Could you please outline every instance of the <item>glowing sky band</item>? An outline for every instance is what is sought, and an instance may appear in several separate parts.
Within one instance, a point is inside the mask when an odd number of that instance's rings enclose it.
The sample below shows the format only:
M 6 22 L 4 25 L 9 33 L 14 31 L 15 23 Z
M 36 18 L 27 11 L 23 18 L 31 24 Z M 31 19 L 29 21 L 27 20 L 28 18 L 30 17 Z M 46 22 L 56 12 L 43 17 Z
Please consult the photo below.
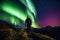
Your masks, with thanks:
M 27 5 L 29 6 L 25 8 L 27 8 L 25 13 L 22 9 L 22 8 L 16 6 L 18 5 L 15 5 L 11 2 L 6 2 L 6 0 L 3 4 L 2 2 L 2 10 L 3 10 L 11 15 L 18 17 L 18 18 L 24 22 L 25 22 L 25 21 L 27 17 L 27 13 L 29 15 L 32 21 L 32 26 L 33 28 L 37 28 L 38 27 L 34 19 L 34 16 L 32 14 L 33 12 L 35 16 L 35 12 L 32 10 L 35 8 L 31 8 L 34 6 L 31 7 L 31 3 L 30 5 L 31 2 L 27 0 L 26 0 L 28 4 Z M 10 18 L 14 20 L 11 20 L 12 23 L 16 24 L 18 23 L 13 21 L 16 19 Z M 30 8 L 30 12 L 29 10 Z

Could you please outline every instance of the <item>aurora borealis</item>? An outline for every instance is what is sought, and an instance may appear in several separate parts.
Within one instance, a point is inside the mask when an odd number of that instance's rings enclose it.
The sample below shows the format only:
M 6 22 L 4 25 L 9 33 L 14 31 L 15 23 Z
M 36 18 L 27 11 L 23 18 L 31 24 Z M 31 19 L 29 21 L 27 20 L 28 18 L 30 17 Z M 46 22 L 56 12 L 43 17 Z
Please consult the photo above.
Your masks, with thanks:
M 17 25 L 17 24 L 21 26 L 24 26 L 24 23 L 27 17 L 27 14 L 29 16 L 32 21 L 32 27 L 34 28 L 38 28 L 38 24 L 40 28 L 41 27 L 52 26 L 60 26 L 60 20 L 59 22 L 60 18 L 60 10 L 59 12 L 60 8 L 60 2 L 57 0 L 47 0 L 49 1 L 45 0 L 37 0 L 39 1 L 35 0 L 2 0 L 0 3 L 0 14 L 1 16 L 0 19 L 5 20 L 12 23 L 12 24 Z M 3 14 L 1 14 L 1 13 L 2 13 Z M 36 19 L 36 20 L 35 21 L 35 19 Z
M 1 2 L 1 10 L 7 13 L 6 14 L 13 15 L 11 17 L 10 16 L 4 15 L 4 13 L 0 15 L 3 15 L 1 16 L 2 17 L 2 16 L 7 16 L 6 18 L 5 17 L 4 18 L 0 18 L 4 20 L 6 19 L 7 20 L 8 19 L 11 21 L 12 24 L 18 25 L 20 21 L 19 20 L 21 20 L 24 25 L 24 23 L 28 15 L 31 19 L 32 20 L 32 26 L 33 28 L 37 28 L 38 26 L 37 23 L 35 22 L 35 17 L 36 17 L 36 11 L 35 11 L 35 8 L 33 4 L 30 0 L 26 0 L 26 1 L 24 0 L 21 1 L 20 0 L 13 0 L 13 1 L 12 0 L 2 0 L 2 2 Z M 23 3 L 23 2 L 25 2 Z M 8 17 L 10 17 L 8 18 Z M 21 26 L 22 24 L 20 26 Z M 4 19 L 5 18 L 5 19 Z

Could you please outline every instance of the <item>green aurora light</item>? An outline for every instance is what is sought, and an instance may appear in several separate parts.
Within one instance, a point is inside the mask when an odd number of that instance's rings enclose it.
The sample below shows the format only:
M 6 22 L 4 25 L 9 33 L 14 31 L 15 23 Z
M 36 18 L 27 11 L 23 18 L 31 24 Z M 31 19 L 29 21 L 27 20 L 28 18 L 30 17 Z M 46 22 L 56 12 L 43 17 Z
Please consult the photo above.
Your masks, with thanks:
M 33 28 L 38 28 L 38 25 L 36 23 L 34 19 L 36 18 L 33 15 L 34 14 L 36 16 L 36 13 L 35 13 L 36 12 L 32 2 L 30 0 L 27 0 L 25 1 L 25 0 L 21 1 L 26 6 L 25 8 L 26 8 L 25 10 L 22 10 L 22 8 L 21 7 L 14 4 L 15 3 L 8 0 L 7 1 L 5 1 L 1 4 L 1 8 L 3 11 L 7 12 L 7 14 L 12 15 L 12 16 L 8 16 L 6 18 L 9 19 L 11 21 L 11 23 L 16 25 L 19 24 L 20 20 L 22 20 L 24 23 L 27 17 L 27 14 L 31 18 L 32 21 L 32 26 Z M 5 14 L 4 16 L 6 16 Z M 16 19 L 15 17 L 17 17 Z M 17 18 L 19 18 L 18 20 Z M 34 13 L 32 14 L 32 13 Z M 8 17 L 10 17 L 8 18 Z M 21 19 L 19 20 L 19 19 Z M 32 6 L 31 6 L 32 5 Z M 5 17 L 4 17 L 5 18 Z
M 34 6 L 32 2 L 32 0 L 19 0 L 32 12 L 36 17 L 36 11 Z

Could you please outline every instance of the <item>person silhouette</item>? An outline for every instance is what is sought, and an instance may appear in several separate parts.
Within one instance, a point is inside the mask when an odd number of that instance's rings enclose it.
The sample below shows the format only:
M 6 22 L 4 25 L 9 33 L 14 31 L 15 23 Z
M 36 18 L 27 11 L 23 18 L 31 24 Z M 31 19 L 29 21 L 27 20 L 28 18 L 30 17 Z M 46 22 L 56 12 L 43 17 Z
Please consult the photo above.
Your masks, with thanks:
M 31 32 L 31 27 L 32 23 L 31 19 L 27 16 L 27 18 L 25 22 L 25 24 L 27 28 L 27 33 L 30 34 Z

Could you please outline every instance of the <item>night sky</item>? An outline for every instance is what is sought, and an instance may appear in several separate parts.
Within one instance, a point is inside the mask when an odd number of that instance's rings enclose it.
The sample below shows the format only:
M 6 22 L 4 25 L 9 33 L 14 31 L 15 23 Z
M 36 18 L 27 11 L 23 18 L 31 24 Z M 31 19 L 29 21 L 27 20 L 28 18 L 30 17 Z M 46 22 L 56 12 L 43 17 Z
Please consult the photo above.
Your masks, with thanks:
M 36 20 L 37 18 L 37 22 L 40 27 L 53 26 L 53 27 L 56 26 L 60 26 L 60 1 L 56 0 L 33 0 L 37 13 Z
M 39 25 L 39 27 L 53 26 L 54 27 L 54 26 L 60 26 L 60 1 L 59 0 L 32 0 L 32 2 L 34 5 L 37 12 L 37 15 L 36 15 L 36 22 L 35 21 L 31 23 L 33 24 L 33 26 L 37 27 L 36 25 L 38 24 Z M 22 5 L 19 0 L 13 0 L 13 1 L 12 0 L 9 0 L 10 1 L 6 0 L 6 1 L 4 1 L 2 0 L 2 1 L 0 1 L 0 4 L 2 8 L 0 8 L 0 10 L 4 11 L 5 12 L 9 13 L 10 15 L 13 15 L 20 19 L 20 20 L 24 21 L 26 19 L 26 14 L 27 14 L 27 12 L 25 12 L 26 11 L 26 9 L 29 9 L 28 13 L 30 11 L 33 11 L 34 9 L 33 5 L 32 6 L 30 6 L 31 5 L 31 3 L 27 2 L 27 4 L 30 4 L 29 6 L 27 5 L 27 7 L 25 8 L 25 4 L 22 3 Z M 34 20 L 34 18 L 31 12 L 29 14 L 31 16 L 31 20 Z M 14 21 L 14 23 L 16 22 L 14 20 L 16 19 L 13 19 L 11 21 Z M 4 2 L 6 2 L 4 3 Z M 5 3 L 7 3 L 5 4 Z M 31 9 L 33 9 L 31 10 Z M 24 1 L 23 1 L 24 2 Z M 2 4 L 3 3 L 3 4 Z M 4 4 L 4 5 L 3 5 Z M 30 9 L 29 8 L 30 8 Z M 10 10 L 9 10 L 10 9 Z M 16 10 L 15 9 L 16 9 Z M 25 10 L 24 10 L 25 9 Z M 35 12 L 35 11 L 34 12 Z M 20 13 L 21 13 L 21 14 Z M 26 13 L 26 14 L 25 14 Z M 3 15 L 2 15 L 3 16 Z M 4 18 L 3 19 L 4 19 Z M 8 19 L 8 18 L 7 18 Z M 10 20 L 10 19 L 9 19 Z M 17 24 L 17 23 L 16 23 Z

